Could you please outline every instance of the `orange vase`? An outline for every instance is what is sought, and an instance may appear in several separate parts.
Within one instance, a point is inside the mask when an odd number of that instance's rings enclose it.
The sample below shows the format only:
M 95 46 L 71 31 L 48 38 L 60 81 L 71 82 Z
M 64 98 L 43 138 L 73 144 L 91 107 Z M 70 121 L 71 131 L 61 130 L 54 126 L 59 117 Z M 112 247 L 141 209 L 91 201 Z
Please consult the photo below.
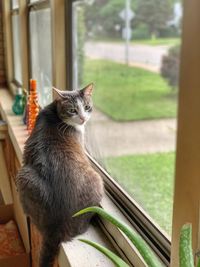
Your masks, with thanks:
M 30 91 L 28 99 L 28 131 L 30 135 L 35 125 L 35 122 L 39 112 L 38 98 L 37 91 L 37 84 L 36 80 L 32 79 L 30 81 Z

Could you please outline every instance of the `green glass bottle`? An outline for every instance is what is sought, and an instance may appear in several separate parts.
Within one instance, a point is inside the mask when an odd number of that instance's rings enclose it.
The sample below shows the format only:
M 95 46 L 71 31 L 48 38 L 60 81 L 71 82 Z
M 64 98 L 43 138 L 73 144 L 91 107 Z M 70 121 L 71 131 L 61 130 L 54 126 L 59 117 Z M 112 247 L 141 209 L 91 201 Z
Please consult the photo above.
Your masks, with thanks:
M 20 88 L 18 88 L 17 93 L 15 97 L 15 99 L 12 107 L 12 111 L 17 115 L 22 115 L 24 110 L 24 98 L 22 93 L 22 89 Z

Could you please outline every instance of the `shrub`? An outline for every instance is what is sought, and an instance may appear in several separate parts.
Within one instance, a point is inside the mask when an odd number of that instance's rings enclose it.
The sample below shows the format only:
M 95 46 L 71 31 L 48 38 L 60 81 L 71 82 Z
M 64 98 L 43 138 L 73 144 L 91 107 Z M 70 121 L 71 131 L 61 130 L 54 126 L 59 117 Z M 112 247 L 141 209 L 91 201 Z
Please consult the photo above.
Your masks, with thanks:
M 159 32 L 159 37 L 162 38 L 173 38 L 180 37 L 180 28 L 178 28 L 180 27 L 170 26 L 164 29 L 161 29 Z
M 148 39 L 150 38 L 150 34 L 148 28 L 145 24 L 140 24 L 134 29 L 133 27 L 132 39 L 135 40 Z
M 178 85 L 179 78 L 179 74 L 180 56 L 180 46 L 177 46 L 170 48 L 168 54 L 162 57 L 161 73 L 162 77 L 167 80 L 169 84 L 173 89 L 177 89 Z

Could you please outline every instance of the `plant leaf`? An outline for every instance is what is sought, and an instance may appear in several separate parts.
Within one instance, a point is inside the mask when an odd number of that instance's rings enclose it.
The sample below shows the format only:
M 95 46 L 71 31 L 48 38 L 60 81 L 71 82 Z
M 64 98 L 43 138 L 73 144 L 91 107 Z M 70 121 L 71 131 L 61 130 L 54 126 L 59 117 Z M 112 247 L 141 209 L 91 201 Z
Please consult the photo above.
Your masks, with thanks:
M 159 267 L 163 266 L 146 242 L 142 239 L 142 237 L 122 222 L 115 218 L 100 207 L 88 207 L 76 213 L 73 217 L 90 212 L 93 212 L 98 214 L 104 218 L 105 219 L 109 221 L 121 230 L 131 241 L 137 249 L 141 255 L 148 266 L 149 267 Z
M 99 251 L 103 253 L 105 255 L 114 263 L 116 267 L 129 267 L 129 265 L 119 257 L 108 249 L 102 246 L 97 243 L 87 240 L 83 239 L 79 239 L 80 241 L 85 243 L 95 248 Z
M 194 261 L 192 249 L 192 225 L 188 223 L 188 224 L 183 225 L 183 226 L 181 229 L 180 237 L 179 252 L 179 257 L 180 267 L 194 267 Z
M 200 257 L 198 255 L 198 260 L 197 267 L 200 267 Z

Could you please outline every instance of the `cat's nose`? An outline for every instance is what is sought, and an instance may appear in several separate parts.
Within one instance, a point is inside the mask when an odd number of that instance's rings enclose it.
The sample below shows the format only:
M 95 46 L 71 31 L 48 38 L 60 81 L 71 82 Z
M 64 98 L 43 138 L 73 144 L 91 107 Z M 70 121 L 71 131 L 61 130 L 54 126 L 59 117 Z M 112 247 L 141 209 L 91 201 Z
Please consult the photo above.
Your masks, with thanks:
M 85 118 L 81 116 L 80 115 L 80 119 L 83 124 L 85 122 Z

